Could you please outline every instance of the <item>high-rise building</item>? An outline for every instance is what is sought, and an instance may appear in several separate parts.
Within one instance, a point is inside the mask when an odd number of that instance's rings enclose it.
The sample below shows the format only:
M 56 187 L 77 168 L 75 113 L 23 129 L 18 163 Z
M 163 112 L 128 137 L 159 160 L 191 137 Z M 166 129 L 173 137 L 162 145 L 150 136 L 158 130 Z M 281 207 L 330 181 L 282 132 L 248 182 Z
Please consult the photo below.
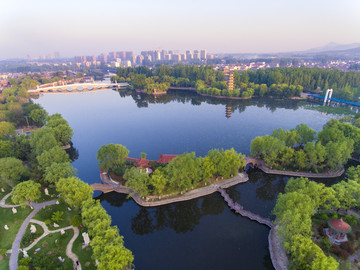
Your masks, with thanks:
M 206 60 L 207 58 L 207 54 L 206 50 L 201 50 L 200 53 L 200 57 L 202 60 Z
M 186 56 L 187 60 L 189 60 L 193 59 L 193 54 L 191 50 L 187 50 L 189 51 L 186 51 Z
M 172 60 L 177 61 L 179 61 L 177 62 L 181 61 L 181 55 L 178 53 L 170 55 L 172 56 Z
M 54 55 L 55 59 L 60 59 L 60 53 L 59 52 L 55 52 Z
M 107 56 L 103 53 L 98 56 L 98 60 L 102 63 L 106 64 L 107 62 Z
M 186 59 L 186 54 L 180 54 L 181 57 L 181 61 L 186 61 L 187 57 Z
M 108 59 L 109 57 L 109 61 L 111 61 L 115 59 L 116 59 L 116 52 L 110 52 L 109 55 Z

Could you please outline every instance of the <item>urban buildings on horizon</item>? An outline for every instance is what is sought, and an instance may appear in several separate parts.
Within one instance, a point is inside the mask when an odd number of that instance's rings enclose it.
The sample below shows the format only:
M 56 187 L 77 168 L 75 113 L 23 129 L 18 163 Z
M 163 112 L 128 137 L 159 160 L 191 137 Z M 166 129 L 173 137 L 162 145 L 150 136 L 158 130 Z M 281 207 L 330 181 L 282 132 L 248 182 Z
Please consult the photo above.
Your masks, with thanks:
M 214 55 L 207 54 L 207 50 L 188 50 L 185 52 L 181 52 L 173 50 L 152 50 L 148 51 L 141 51 L 140 55 L 135 55 L 134 51 L 124 51 L 110 52 L 107 54 L 103 53 L 97 56 L 93 55 L 87 56 L 74 56 L 75 65 L 88 67 L 92 66 L 103 65 L 103 64 L 108 65 L 114 68 L 119 67 L 129 67 L 137 65 L 150 65 L 160 61 L 164 61 L 174 63 L 186 63 L 196 61 L 202 61 L 204 62 L 208 59 L 213 59 Z

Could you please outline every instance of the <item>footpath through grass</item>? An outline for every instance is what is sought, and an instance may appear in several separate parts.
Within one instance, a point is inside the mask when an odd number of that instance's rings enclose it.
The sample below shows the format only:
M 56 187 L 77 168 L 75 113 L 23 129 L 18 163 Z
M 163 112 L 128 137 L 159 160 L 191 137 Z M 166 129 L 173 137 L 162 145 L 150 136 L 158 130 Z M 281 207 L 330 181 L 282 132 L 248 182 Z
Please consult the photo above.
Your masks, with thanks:
M 26 218 L 32 211 L 31 207 L 26 206 L 25 208 L 20 207 L 16 207 L 17 213 L 13 215 L 12 208 L 0 208 L 0 249 L 11 249 L 12 245 L 13 242 L 23 222 Z M 4 227 L 6 224 L 9 228 L 9 230 L 5 230 Z
M 64 227 L 70 226 L 72 222 L 71 222 L 73 217 L 77 215 L 80 215 L 80 211 L 79 211 L 73 209 L 72 208 L 70 212 L 68 209 L 68 205 L 62 202 L 61 201 L 58 205 L 56 204 L 49 206 L 48 205 L 45 209 L 41 209 L 35 216 L 34 219 L 35 219 L 48 223 L 50 222 L 50 225 L 47 225 L 49 229 L 50 230 L 54 230 Z M 56 222 L 55 220 L 55 223 L 59 225 L 59 228 L 55 228 L 54 226 L 54 220 L 52 220 L 53 214 L 58 211 L 63 213 L 60 221 Z
M 44 238 L 31 249 L 28 252 L 28 254 L 31 259 L 31 263 L 33 267 L 40 267 L 40 269 L 45 270 L 49 269 L 50 270 L 59 268 L 60 269 L 73 269 L 73 263 L 71 259 L 66 256 L 66 249 L 67 245 L 75 232 L 71 229 L 66 230 L 64 236 L 59 232 L 50 234 Z M 64 262 L 61 262 L 58 257 L 64 258 Z M 22 254 L 20 254 L 18 259 L 22 258 Z
M 77 255 L 81 264 L 82 268 L 82 269 L 89 270 L 94 270 L 98 268 L 95 265 L 95 261 L 91 258 L 92 254 L 93 254 L 90 245 L 82 249 L 83 242 L 83 238 L 81 234 L 84 232 L 88 232 L 84 229 L 81 229 L 80 232 L 79 237 L 75 240 L 72 251 Z

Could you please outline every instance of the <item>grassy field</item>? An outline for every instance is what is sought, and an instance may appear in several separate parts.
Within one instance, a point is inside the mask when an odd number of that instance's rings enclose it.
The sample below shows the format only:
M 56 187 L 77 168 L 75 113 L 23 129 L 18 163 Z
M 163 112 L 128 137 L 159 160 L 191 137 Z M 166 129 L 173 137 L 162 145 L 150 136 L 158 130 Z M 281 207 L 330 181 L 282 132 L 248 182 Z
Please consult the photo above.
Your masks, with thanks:
M 0 189 L 1 190 L 2 187 L 5 191 L 6 192 L 2 192 L 0 190 L 0 195 L 0 200 L 11 191 L 11 188 L 7 185 L 1 186 L 0 184 Z
M 3 270 L 9 270 L 9 264 L 10 254 L 8 255 L 1 260 L 0 261 L 0 269 Z
M 23 248 L 28 246 L 37 238 L 41 236 L 44 232 L 43 228 L 39 225 L 38 224 L 30 223 L 27 228 L 21 242 L 20 248 Z M 35 225 L 36 229 L 36 233 L 34 233 L 34 234 L 30 232 L 30 227 L 31 225 Z
M 84 230 L 80 230 L 80 234 L 78 238 L 75 240 L 72 251 L 77 255 L 81 264 L 82 268 L 82 269 L 89 270 L 93 270 L 97 269 L 95 266 L 95 262 L 93 261 L 91 257 L 92 255 L 92 250 L 90 246 L 86 247 L 87 248 L 82 249 L 83 239 L 81 234 L 84 232 L 86 232 L 86 230 L 82 229 Z
M 44 222 L 47 220 L 51 220 L 52 218 L 53 213 L 58 211 L 63 212 L 62 219 L 61 221 L 56 223 L 61 227 L 66 227 L 71 225 L 71 221 L 73 216 L 78 215 L 80 215 L 80 211 L 77 211 L 73 209 L 72 208 L 70 212 L 68 209 L 68 205 L 64 203 L 61 203 L 57 205 L 56 204 L 49 206 L 44 209 L 42 209 L 35 215 L 34 219 L 36 219 Z M 53 227 L 54 221 L 51 221 L 51 226 L 48 226 L 49 230 L 54 230 L 58 229 L 58 228 Z
M 63 236 L 60 232 L 56 233 L 50 234 L 44 238 L 36 245 L 32 249 L 28 251 L 28 255 L 31 257 L 33 266 L 37 267 L 41 267 L 41 269 L 57 269 L 55 268 L 64 269 L 72 269 L 72 262 L 66 255 L 66 248 L 68 243 L 73 235 L 73 230 L 66 230 Z M 59 255 L 60 257 L 66 260 L 63 263 L 58 259 Z M 34 251 L 38 249 L 41 250 Z
M 18 232 L 21 225 L 27 216 L 31 213 L 32 209 L 29 207 L 24 208 L 18 207 L 16 208 L 18 213 L 14 214 L 13 214 L 11 208 L 0 208 L 0 240 L 1 238 L 0 245 L 0 249 L 11 249 L 12 243 L 14 241 L 15 237 Z M 4 230 L 4 225 L 8 225 L 9 229 L 8 231 Z

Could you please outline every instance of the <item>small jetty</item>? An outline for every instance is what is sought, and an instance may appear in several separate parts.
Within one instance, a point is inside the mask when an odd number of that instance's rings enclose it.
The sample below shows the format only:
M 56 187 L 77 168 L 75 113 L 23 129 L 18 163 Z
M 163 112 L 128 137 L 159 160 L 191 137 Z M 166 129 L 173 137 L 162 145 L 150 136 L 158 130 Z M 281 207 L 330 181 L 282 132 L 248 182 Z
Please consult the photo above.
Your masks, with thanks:
M 268 226 L 268 227 L 273 228 L 274 226 L 274 224 L 268 219 L 262 217 L 249 211 L 243 209 L 243 206 L 242 206 L 236 202 L 233 201 L 223 188 L 219 187 L 218 189 L 219 193 L 223 196 L 224 199 L 227 203 L 229 207 L 237 213 L 244 217 L 246 217 L 261 224 Z

